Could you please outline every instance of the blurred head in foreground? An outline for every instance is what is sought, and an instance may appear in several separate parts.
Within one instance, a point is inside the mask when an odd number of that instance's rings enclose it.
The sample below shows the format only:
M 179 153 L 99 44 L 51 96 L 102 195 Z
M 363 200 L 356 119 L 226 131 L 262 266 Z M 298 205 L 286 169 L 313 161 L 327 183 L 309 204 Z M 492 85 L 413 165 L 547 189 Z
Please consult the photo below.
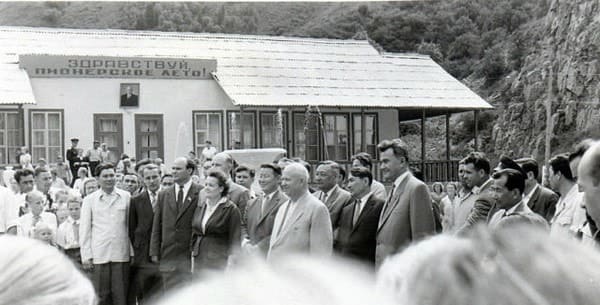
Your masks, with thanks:
M 489 305 L 570 305 L 597 304 L 600 294 L 600 258 L 596 249 L 588 248 L 572 240 L 550 238 L 545 232 L 526 227 L 519 226 L 492 231 L 480 226 L 467 237 L 440 235 L 419 243 L 385 262 L 382 266 L 377 280 L 379 293 L 391 293 L 396 304 L 411 305 L 462 305 L 466 304 Z
M 221 276 L 214 277 L 206 281 L 197 282 L 162 299 L 156 304 L 161 305 L 175 304 L 182 305 L 198 304 L 198 296 L 202 296 L 202 304 L 221 305 L 239 304 L 252 305 L 272 305 L 291 304 L 314 305 L 358 305 L 373 304 L 384 305 L 389 303 L 374 296 L 374 280 L 373 275 L 351 263 L 338 259 L 336 261 L 297 256 L 290 256 L 272 262 L 268 264 L 258 260 L 249 262 L 234 270 L 230 270 Z
M 0 304 L 23 305 L 58 305 L 62 304 L 77 305 L 94 305 L 96 299 L 94 290 L 90 281 L 83 275 L 79 271 L 67 257 L 63 255 L 56 249 L 33 239 L 4 235 L 0 239 Z

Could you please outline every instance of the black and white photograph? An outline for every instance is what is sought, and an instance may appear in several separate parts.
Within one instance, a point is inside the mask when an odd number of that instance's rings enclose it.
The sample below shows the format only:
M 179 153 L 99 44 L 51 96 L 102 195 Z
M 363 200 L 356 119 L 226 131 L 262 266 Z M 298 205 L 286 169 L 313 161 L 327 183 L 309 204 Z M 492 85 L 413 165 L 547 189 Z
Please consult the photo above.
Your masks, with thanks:
M 273 304 L 334 305 L 597 305 L 600 295 L 600 0 L 426 0 L 418 1 L 259 2 L 93 1 L 0 1 L 0 304 L 139 305 L 266 305 Z

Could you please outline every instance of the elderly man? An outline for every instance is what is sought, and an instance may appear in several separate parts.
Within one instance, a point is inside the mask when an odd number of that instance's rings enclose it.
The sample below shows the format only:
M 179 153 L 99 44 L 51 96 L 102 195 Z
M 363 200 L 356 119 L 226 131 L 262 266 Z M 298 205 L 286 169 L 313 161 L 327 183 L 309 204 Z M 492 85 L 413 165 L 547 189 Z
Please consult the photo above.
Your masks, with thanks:
M 333 161 L 328 160 L 319 163 L 316 170 L 315 177 L 315 181 L 319 189 L 313 195 L 324 203 L 328 208 L 334 233 L 338 226 L 338 220 L 341 212 L 344 207 L 349 204 L 352 198 L 350 193 L 342 189 L 337 183 L 337 179 L 340 175 L 340 170 L 341 168 L 339 164 Z
M 125 305 L 129 281 L 130 243 L 128 233 L 128 215 L 130 200 L 130 194 L 115 187 L 115 173 L 114 166 L 108 162 L 96 166 L 96 174 L 100 186 L 100 190 L 92 193 L 84 198 L 81 211 L 80 228 L 80 238 L 81 258 L 84 269 L 92 271 L 92 281 L 98 293 L 99 304 L 106 304 Z
M 525 179 L 521 172 L 514 169 L 503 169 L 493 173 L 493 183 L 491 187 L 492 196 L 494 197 L 497 210 L 491 218 L 488 225 L 492 228 L 499 228 L 503 226 L 511 226 L 520 223 L 526 223 L 547 228 L 548 225 L 545 219 L 531 210 L 523 199 L 523 193 L 525 189 Z
M 293 163 L 286 166 L 282 175 L 281 187 L 284 193 L 289 197 L 288 201 L 281 205 L 276 215 L 267 258 L 272 260 L 290 253 L 306 253 L 314 255 L 329 256 L 332 250 L 332 227 L 327 207 L 320 201 L 308 192 L 308 184 L 309 174 L 305 167 L 298 163 Z
M 194 214 L 199 202 L 199 194 L 203 187 L 192 181 L 191 177 L 196 168 L 196 164 L 186 157 L 176 158 L 172 166 L 172 173 L 175 184 L 158 193 L 157 201 L 155 207 L 150 244 L 150 252 L 151 260 L 155 263 L 160 262 L 160 269 L 162 273 L 163 285 L 165 289 L 174 287 L 190 279 L 191 275 L 190 249 L 192 234 L 192 222 Z
M 597 245 L 600 244 L 600 236 L 598 227 L 600 223 L 600 142 L 594 142 L 583 155 L 578 165 L 578 172 L 579 176 L 577 182 L 580 188 L 584 193 L 585 202 L 587 213 L 587 221 L 582 230 L 582 237 L 585 243 L 593 244 Z
M 578 190 L 578 187 L 571 171 L 569 161 L 567 155 L 558 155 L 549 160 L 548 177 L 550 188 L 561 195 L 556 205 L 556 211 L 550 222 L 551 226 L 551 235 L 560 235 L 572 237 L 577 230 L 582 226 L 585 221 L 585 211 L 583 207 L 584 194 Z
M 409 170 L 408 148 L 405 142 L 400 139 L 382 141 L 378 146 L 380 153 L 380 161 L 381 171 L 385 180 L 393 182 L 393 186 L 382 210 L 378 225 L 375 263 L 378 268 L 387 257 L 399 252 L 410 243 L 432 234 L 436 231 L 432 206 L 432 202 L 427 185 L 413 176 Z
M 234 165 L 233 158 L 229 154 L 221 152 L 215 155 L 213 161 L 213 168 L 217 168 L 224 172 L 228 178 L 227 182 L 229 186 L 229 190 L 227 196 L 238 208 L 242 214 L 242 219 L 245 219 L 246 206 L 250 198 L 250 194 L 249 190 L 242 186 L 232 181 L 231 177 L 230 175 Z M 242 227 L 246 226 L 242 222 Z
M 378 223 L 382 208 L 384 203 L 384 199 L 380 199 L 373 191 L 372 186 L 373 178 L 369 168 L 362 167 L 353 167 L 349 173 L 347 186 L 353 197 L 353 201 L 342 210 L 339 222 L 339 230 L 334 248 L 338 253 L 361 261 L 373 267 L 375 263 L 376 235 Z
M 243 249 L 250 253 L 254 253 L 265 258 L 268 251 L 271 235 L 273 228 L 275 217 L 280 206 L 289 199 L 281 190 L 280 185 L 282 171 L 276 164 L 261 164 L 258 174 L 258 182 L 262 190 L 258 197 L 249 202 L 246 214 L 247 229 L 243 230 Z

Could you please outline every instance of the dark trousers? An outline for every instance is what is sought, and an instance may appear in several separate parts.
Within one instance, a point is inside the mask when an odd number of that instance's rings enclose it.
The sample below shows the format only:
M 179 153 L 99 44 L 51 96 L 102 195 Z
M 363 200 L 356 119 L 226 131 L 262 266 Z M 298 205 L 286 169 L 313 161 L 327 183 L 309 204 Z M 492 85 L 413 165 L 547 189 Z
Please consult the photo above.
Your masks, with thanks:
M 92 282 L 96 290 L 98 297 L 98 305 L 127 305 L 127 295 L 129 280 L 129 270 L 130 266 L 129 262 L 122 263 L 112 262 L 102 264 L 93 264 Z
M 83 270 L 82 267 L 80 251 L 80 248 L 72 248 L 70 249 L 63 249 L 64 252 L 66 256 L 68 256 L 71 261 L 81 270 Z
M 96 167 L 100 164 L 100 161 L 90 161 L 89 164 L 89 168 L 91 175 L 91 176 L 96 177 L 96 175 L 95 171 Z
M 130 270 L 130 286 L 128 294 L 128 304 L 132 305 L 139 304 L 146 304 L 150 302 L 153 297 L 157 296 L 161 288 L 161 278 L 157 267 L 153 266 L 132 266 Z

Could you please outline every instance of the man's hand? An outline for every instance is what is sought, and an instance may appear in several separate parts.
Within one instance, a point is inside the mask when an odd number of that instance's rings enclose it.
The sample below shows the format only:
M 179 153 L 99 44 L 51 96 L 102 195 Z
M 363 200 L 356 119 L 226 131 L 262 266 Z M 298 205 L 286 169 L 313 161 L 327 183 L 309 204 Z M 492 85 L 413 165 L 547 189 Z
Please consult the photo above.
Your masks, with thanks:
M 159 263 L 159 259 L 158 256 L 151 256 L 151 261 L 154 263 Z
M 82 265 L 83 269 L 87 271 L 91 271 L 93 270 L 93 266 L 92 259 L 90 259 L 82 263 Z

